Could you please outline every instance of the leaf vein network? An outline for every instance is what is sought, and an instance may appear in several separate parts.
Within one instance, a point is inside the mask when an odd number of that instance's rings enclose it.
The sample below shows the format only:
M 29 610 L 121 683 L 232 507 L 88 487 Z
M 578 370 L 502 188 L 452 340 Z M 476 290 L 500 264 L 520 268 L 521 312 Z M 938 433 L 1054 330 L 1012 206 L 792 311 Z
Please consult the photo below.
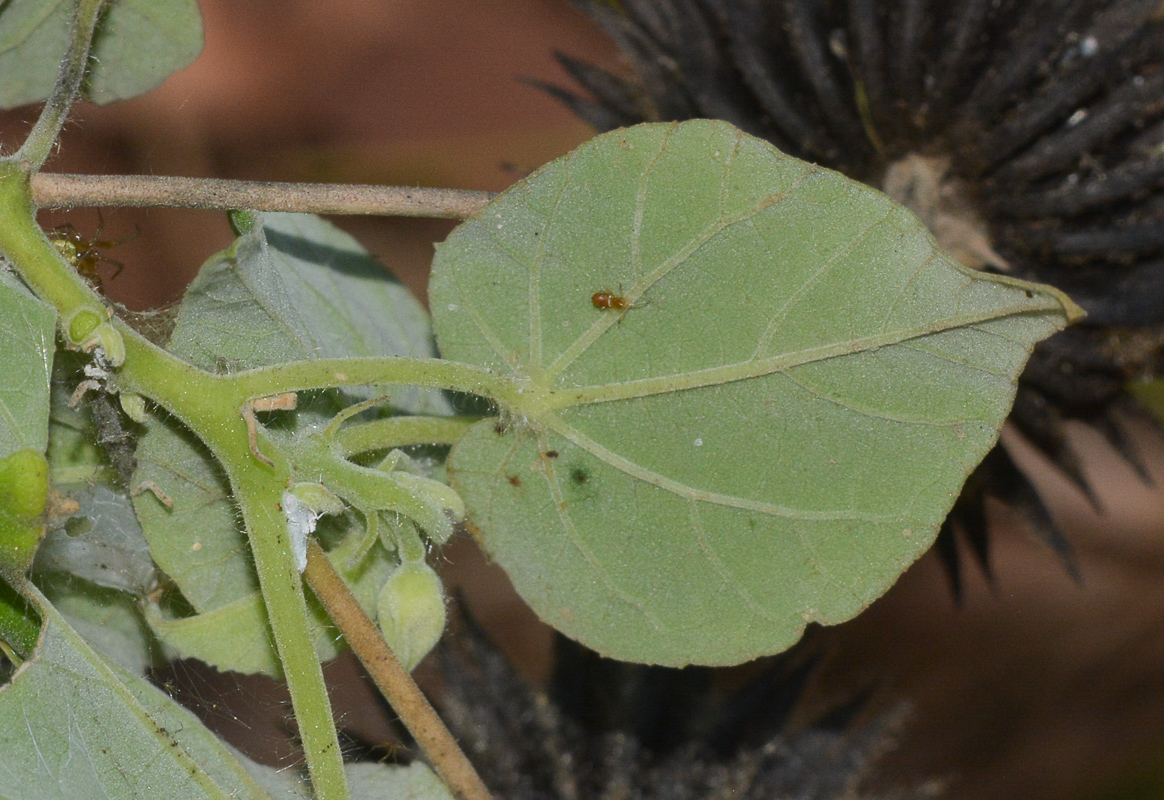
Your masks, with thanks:
M 665 628 L 655 615 L 649 611 L 644 602 L 613 582 L 591 548 L 582 539 L 573 520 L 568 511 L 568 504 L 561 488 L 561 482 L 552 465 L 544 462 L 545 466 L 544 474 L 549 492 L 560 521 L 569 541 L 599 577 L 612 595 L 640 613 L 659 631 Z M 542 450 L 551 449 L 540 432 L 538 434 L 539 444 Z M 516 446 L 510 450 L 504 463 L 507 464 L 517 451 Z
M 863 408 L 848 400 L 828 394 L 793 375 L 791 370 L 786 370 L 780 374 L 817 398 L 864 417 L 888 422 L 939 428 L 944 428 L 962 424 L 968 421 L 981 421 L 964 419 L 950 420 L 934 420 L 896 415 L 883 411 Z
M 760 513 L 776 517 L 817 521 L 826 520 L 881 521 L 896 518 L 898 514 L 879 514 L 849 511 L 812 511 L 698 489 L 655 472 L 620 455 L 587 436 L 555 415 L 548 415 L 542 422 L 549 428 L 608 465 L 638 480 L 655 486 L 685 499 Z
M 746 223 L 758 213 L 792 196 L 797 187 L 793 188 L 775 197 L 768 196 L 757 206 L 728 219 L 718 219 L 701 232 L 691 238 L 689 242 L 669 258 L 665 260 L 643 280 L 624 295 L 628 303 L 634 304 L 645 291 L 679 266 L 686 263 L 688 259 L 720 233 L 737 224 Z M 545 375 L 550 377 L 563 371 L 604 333 L 619 321 L 618 315 L 604 314 L 599 318 L 546 368 Z M 798 183 L 811 173 L 807 171 Z
M 617 401 L 700 388 L 754 378 L 785 371 L 795 367 L 882 348 L 952 329 L 969 327 L 975 324 L 1030 311 L 1029 307 L 1007 306 L 946 319 L 937 324 L 925 324 L 912 328 L 821 345 L 759 359 L 753 359 L 677 374 L 636 379 L 629 381 L 553 390 L 546 405 L 554 409 L 583 404 Z
M 778 330 L 780 322 L 784 319 L 799 300 L 847 255 L 869 235 L 872 230 L 885 223 L 894 214 L 894 209 L 890 208 L 883 217 L 871 223 L 855 235 L 842 247 L 836 250 L 826 258 L 817 271 L 790 294 L 783 304 L 774 314 L 764 332 L 760 337 L 751 360 L 759 360 Z
M 730 573 L 727 567 L 714 551 L 706 540 L 704 527 L 699 516 L 698 506 L 694 500 L 688 499 L 688 508 L 693 533 L 701 551 L 711 564 L 725 586 L 738 596 L 749 610 L 759 617 L 778 626 L 781 622 L 759 603 L 743 585 L 743 581 L 734 578 Z

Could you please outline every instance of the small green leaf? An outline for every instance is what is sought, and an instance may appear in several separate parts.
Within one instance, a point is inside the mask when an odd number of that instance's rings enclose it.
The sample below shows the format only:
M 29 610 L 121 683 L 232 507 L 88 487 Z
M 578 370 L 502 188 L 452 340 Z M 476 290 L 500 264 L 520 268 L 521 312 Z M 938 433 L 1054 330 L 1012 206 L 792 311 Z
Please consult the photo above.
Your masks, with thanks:
M 151 629 L 168 650 L 172 657 L 197 658 L 221 670 L 249 674 L 260 673 L 280 678 L 282 668 L 271 639 L 266 607 L 258 590 L 253 591 L 189 617 L 171 618 L 156 604 L 146 603 L 145 614 Z M 348 520 L 349 531 L 342 543 L 327 554 L 362 607 L 374 618 L 378 591 L 397 564 L 395 558 L 383 549 L 375 550 L 357 564 L 348 564 L 363 538 L 361 529 Z M 308 605 L 317 654 L 321 660 L 333 660 L 339 653 L 339 636 L 325 612 L 312 595 L 308 595 Z M 187 530 L 183 523 L 177 523 L 174 529 L 179 532 Z M 189 585 L 184 579 L 179 585 Z
M 31 656 L 39 637 L 40 625 L 39 616 L 32 605 L 5 581 L 0 580 L 0 641 L 12 649 L 19 658 L 25 659 Z
M 138 487 L 152 481 L 171 501 L 171 507 L 164 504 L 154 492 L 145 491 L 132 499 L 153 558 L 161 570 L 172 578 L 195 611 L 204 612 L 228 605 L 258 591 L 258 583 L 248 545 L 239 525 L 227 480 L 211 456 L 192 434 L 169 421 L 152 420 L 139 441 L 136 452 L 138 465 L 132 484 Z
M 40 608 L 46 625 L 35 653 L 0 692 L 0 771 L 5 775 L 2 796 L 27 800 L 66 798 L 75 800 L 159 797 L 188 798 L 266 798 L 266 794 L 244 768 L 198 719 L 151 685 L 102 659 L 34 588 L 29 596 Z
M 202 49 L 202 21 L 196 0 L 115 0 L 102 20 L 95 36 L 90 73 L 84 93 L 86 99 L 103 104 L 141 94 L 159 85 L 166 77 L 190 64 Z M 7 108 L 46 100 L 53 86 L 66 46 L 69 20 L 74 4 L 68 0 L 11 0 L 0 7 L 0 107 Z
M 38 572 L 68 573 L 102 587 L 110 588 L 142 597 L 154 586 L 156 569 L 150 555 L 149 546 L 138 522 L 130 499 L 101 486 L 81 485 L 67 489 L 67 495 L 80 506 L 68 522 L 48 532 L 38 552 L 35 565 Z
M 52 307 L 34 297 L 5 268 L 0 268 L 0 392 L 0 457 L 24 448 L 45 451 L 48 439 L 49 391 L 55 345 L 56 312 Z
M 537 613 L 553 626 L 609 657 L 671 665 L 735 663 L 791 646 L 808 622 L 836 623 L 853 617 L 885 591 L 930 544 L 967 475 L 995 443 L 1031 347 L 1079 313 L 1068 299 L 1051 289 L 973 272 L 944 256 L 916 217 L 871 188 L 793 158 L 721 121 L 644 125 L 599 136 L 516 185 L 455 231 L 438 251 L 429 290 L 442 356 L 510 376 L 518 387 L 504 420 L 479 423 L 454 447 L 446 467 L 480 539 Z
M 36 584 L 71 627 L 101 656 L 135 676 L 144 677 L 149 669 L 162 665 L 161 650 L 144 617 L 137 598 L 124 592 L 106 588 L 61 573 L 36 575 Z

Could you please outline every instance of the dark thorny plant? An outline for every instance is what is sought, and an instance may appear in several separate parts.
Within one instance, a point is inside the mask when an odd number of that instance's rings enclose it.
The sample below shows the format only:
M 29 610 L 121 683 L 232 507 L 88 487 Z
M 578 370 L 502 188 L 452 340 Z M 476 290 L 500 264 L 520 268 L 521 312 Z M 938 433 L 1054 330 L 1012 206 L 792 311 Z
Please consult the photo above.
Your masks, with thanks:
M 633 123 L 707 117 L 724 119 L 798 157 L 833 168 L 881 189 L 915 211 L 947 251 L 969 266 L 1056 285 L 1087 309 L 1088 319 L 1039 345 L 1023 375 L 1010 421 L 1099 506 L 1066 435 L 1064 421 L 1076 419 L 1095 427 L 1146 480 L 1146 471 L 1119 416 L 1138 411 L 1124 390 L 1128 380 L 1152 376 L 1160 370 L 1164 312 L 1164 18 L 1159 0 L 624 0 L 614 3 L 582 1 L 581 5 L 616 41 L 633 71 L 626 77 L 559 53 L 561 63 L 593 97 L 546 86 L 600 132 Z M 1003 446 L 993 449 L 967 483 L 937 542 L 957 594 L 961 571 L 955 532 L 960 531 L 989 575 L 985 498 L 993 497 L 1020 511 L 1075 574 L 1069 543 L 1056 528 L 1039 496 Z
M 861 787 L 875 761 L 889 749 L 903 712 L 891 712 L 861 724 L 854 724 L 863 703 L 859 700 L 798 728 L 789 723 L 813 666 L 812 659 L 777 658 L 742 689 L 727 692 L 714 687 L 714 670 L 702 668 L 679 670 L 622 663 L 604 659 L 559 635 L 555 675 L 548 694 L 532 690 L 473 622 L 463 622 L 457 632 L 444 640 L 440 652 L 446 686 L 441 703 L 442 714 L 496 796 L 514 800 L 674 800 L 922 800 L 940 795 L 935 782 L 891 793 L 865 793 Z

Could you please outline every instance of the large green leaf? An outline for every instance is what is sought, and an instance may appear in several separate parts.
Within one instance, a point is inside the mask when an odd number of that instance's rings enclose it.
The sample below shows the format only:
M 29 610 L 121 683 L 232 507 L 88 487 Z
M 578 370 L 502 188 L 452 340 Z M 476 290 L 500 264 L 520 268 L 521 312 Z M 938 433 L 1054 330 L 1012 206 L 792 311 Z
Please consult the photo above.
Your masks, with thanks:
M 1053 290 L 973 272 L 944 256 L 914 216 L 867 186 L 794 159 L 722 122 L 644 125 L 600 136 L 520 182 L 455 231 L 438 251 L 430 286 L 435 328 L 443 357 L 483 366 L 514 379 L 521 389 L 504 418 L 477 424 L 449 455 L 448 473 L 482 542 L 538 614 L 559 630 L 610 657 L 671 665 L 734 663 L 791 646 L 808 622 L 836 623 L 852 617 L 881 595 L 930 544 L 967 475 L 994 444 L 1030 349 L 1077 313 L 1069 300 Z M 599 308 L 598 292 L 610 292 L 624 308 Z
M 86 99 L 102 104 L 144 93 L 160 84 L 166 77 L 190 64 L 202 49 L 202 22 L 196 0 L 115 0 L 101 21 L 95 37 L 90 73 L 85 90 Z M 75 4 L 72 0 L 13 0 L 0 4 L 0 109 L 41 101 L 49 96 L 66 48 L 69 19 Z
M 327 356 L 428 356 L 436 353 L 427 316 L 422 306 L 348 235 L 318 217 L 308 215 L 254 214 L 255 225 L 227 250 L 209 259 L 185 296 L 170 343 L 172 352 L 207 370 L 228 371 Z M 134 502 L 155 562 L 175 582 L 198 615 L 170 620 L 157 608 L 149 610 L 152 628 L 175 652 L 207 661 L 222 669 L 276 673 L 278 668 L 248 547 L 224 476 L 207 451 L 187 432 L 168 422 L 152 421 L 138 445 L 135 486 L 155 485 L 172 504 L 165 506 L 156 494 L 145 492 Z M 332 554 L 363 605 L 374 614 L 376 596 L 395 562 L 379 549 L 353 571 L 345 563 L 363 530 L 360 521 L 349 514 L 339 521 L 349 538 Z M 450 410 L 440 393 L 407 389 L 393 394 L 392 402 L 399 410 L 443 414 Z M 339 410 L 336 397 L 327 396 L 302 403 L 290 424 L 300 426 L 319 423 L 322 412 Z M 318 651 L 323 658 L 335 656 L 335 634 L 321 609 L 314 609 Z
M 0 768 L 5 777 L 0 784 L 0 797 L 24 800 L 60 800 L 171 798 L 262 798 L 267 796 L 247 771 L 199 721 L 156 688 L 100 658 L 35 589 L 29 589 L 46 622 L 35 654 L 0 691 Z

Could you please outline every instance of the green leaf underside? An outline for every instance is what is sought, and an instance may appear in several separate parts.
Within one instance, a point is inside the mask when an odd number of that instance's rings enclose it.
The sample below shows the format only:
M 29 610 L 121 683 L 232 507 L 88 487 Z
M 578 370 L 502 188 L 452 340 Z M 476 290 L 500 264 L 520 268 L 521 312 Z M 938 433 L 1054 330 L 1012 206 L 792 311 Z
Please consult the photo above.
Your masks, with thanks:
M 205 369 L 226 372 L 310 358 L 357 356 L 432 356 L 435 352 L 426 312 L 354 239 L 322 219 L 310 215 L 256 214 L 257 225 L 226 251 L 211 258 L 186 293 L 170 343 L 170 351 Z M 167 619 L 156 609 L 149 616 L 153 631 L 177 654 L 199 658 L 224 670 L 278 674 L 278 666 L 245 534 L 241 531 L 227 480 L 208 452 L 193 436 L 176 425 L 154 420 L 139 442 L 134 486 L 152 481 L 174 504 L 168 509 L 149 491 L 136 496 L 135 506 L 156 563 L 172 578 L 198 615 L 180 620 Z M 395 562 L 379 551 L 350 575 L 343 563 L 362 534 L 362 524 L 352 515 L 342 517 L 350 536 L 333 556 L 366 610 L 374 611 L 376 595 Z M 451 413 L 440 393 L 405 388 L 392 394 L 393 405 L 405 410 L 436 414 Z M 317 649 L 324 659 L 336 656 L 335 636 L 320 608 L 312 605 Z M 307 400 L 296 414 L 302 422 L 317 424 L 323 419 Z
M 190 64 L 201 50 L 203 40 L 201 15 L 195 0 L 116 0 L 104 17 L 95 36 L 92 65 L 85 92 L 85 98 L 98 103 L 107 103 L 141 94 L 159 85 L 166 77 Z M 13 0 L 0 6 L 0 73 L 6 77 L 0 89 L 0 107 L 7 108 L 45 100 L 52 89 L 66 47 L 69 19 L 74 3 L 66 0 Z
M 34 588 L 30 595 L 46 620 L 35 654 L 0 691 L 0 768 L 0 799 L 9 800 L 138 800 L 181 798 L 305 800 L 313 795 L 302 775 L 257 764 L 225 745 L 194 716 L 148 682 L 103 659 Z M 448 800 L 448 793 L 428 768 L 418 762 L 405 767 L 363 763 L 346 766 L 353 800 L 389 797 L 413 800 Z
M 146 604 L 145 615 L 151 629 L 166 647 L 171 657 L 197 658 L 221 670 L 249 674 L 262 673 L 276 678 L 282 676 L 282 668 L 270 635 L 266 607 L 260 594 L 256 590 L 229 603 L 190 617 L 171 619 L 157 605 Z M 327 554 L 361 605 L 374 620 L 378 592 L 396 566 L 396 558 L 382 548 L 376 548 L 352 569 L 347 562 L 359 549 L 363 533 L 362 526 L 351 524 L 349 533 L 342 543 Z M 309 623 L 315 638 L 315 650 L 321 661 L 331 660 L 339 654 L 339 634 L 314 596 L 308 596 Z
M 0 367 L 0 458 L 20 449 L 46 450 L 48 441 L 49 393 L 55 341 L 55 312 L 52 307 L 35 298 L 7 272 L 0 268 L 0 353 L 3 357 Z
M 37 574 L 36 579 L 37 586 L 71 627 L 91 647 L 108 661 L 138 677 L 144 677 L 150 668 L 160 665 L 164 660 L 156 639 L 144 619 L 138 598 L 120 591 L 96 586 L 86 581 L 74 579 L 62 574 Z
M 80 507 L 68 526 L 63 525 L 48 531 L 37 553 L 36 567 L 38 571 L 68 573 L 100 586 L 144 597 L 153 587 L 155 568 L 150 556 L 148 543 L 144 537 L 129 498 L 115 493 L 106 487 L 82 484 L 70 487 L 61 487 Z
M 141 800 L 145 798 L 262 798 L 267 796 L 243 767 L 197 719 L 157 689 L 100 658 L 44 598 L 31 589 L 46 621 L 34 658 L 23 665 L 10 683 L 0 689 L 0 772 L 6 777 L 0 784 L 0 797 L 27 800 L 114 798 Z
M 852 617 L 885 591 L 930 544 L 966 476 L 995 442 L 1030 349 L 1076 314 L 1071 302 L 1052 290 L 972 272 L 943 255 L 913 215 L 867 187 L 792 158 L 722 122 L 699 122 L 645 125 L 600 136 L 521 182 L 452 234 L 438 251 L 429 289 L 441 355 L 509 375 L 522 387 L 506 421 L 479 423 L 450 453 L 448 472 L 486 549 L 506 569 L 519 592 L 548 623 L 609 657 L 671 665 L 735 663 L 791 646 L 809 621 L 836 623 Z M 625 311 L 595 308 L 590 296 L 603 290 L 626 298 Z

